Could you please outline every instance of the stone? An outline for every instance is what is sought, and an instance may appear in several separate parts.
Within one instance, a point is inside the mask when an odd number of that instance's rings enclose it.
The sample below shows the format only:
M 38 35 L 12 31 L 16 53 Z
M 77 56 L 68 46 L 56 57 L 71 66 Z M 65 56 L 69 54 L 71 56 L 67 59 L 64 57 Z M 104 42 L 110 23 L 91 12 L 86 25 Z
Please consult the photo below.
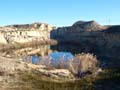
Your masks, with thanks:
M 2 27 L 0 27 L 0 43 L 5 44 L 10 43 L 14 43 L 12 44 L 17 43 L 24 43 L 36 41 L 41 41 L 43 40 L 44 42 L 50 39 L 50 31 L 54 29 L 54 26 L 44 23 L 34 23 L 32 24 L 15 25 L 10 25 Z

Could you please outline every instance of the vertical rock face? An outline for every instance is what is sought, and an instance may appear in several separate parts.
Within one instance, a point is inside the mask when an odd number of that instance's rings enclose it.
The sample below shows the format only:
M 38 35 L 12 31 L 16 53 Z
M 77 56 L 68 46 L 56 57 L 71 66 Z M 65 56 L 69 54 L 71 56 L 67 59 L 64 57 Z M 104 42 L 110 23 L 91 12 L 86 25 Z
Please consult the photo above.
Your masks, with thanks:
M 14 42 L 21 43 L 30 42 L 35 40 L 40 41 L 44 41 L 52 39 L 55 39 L 61 42 L 61 41 L 68 42 L 75 42 L 80 43 L 88 40 L 88 41 L 92 40 L 92 41 L 96 39 L 96 37 L 100 39 L 101 38 L 103 37 L 103 33 L 110 32 L 116 32 L 116 29 L 118 33 L 120 31 L 119 29 L 120 27 L 118 26 L 103 26 L 94 21 L 77 21 L 77 22 L 72 25 L 73 26 L 66 27 L 62 27 L 56 28 L 48 24 L 44 23 L 37 23 L 29 24 L 15 25 L 11 25 L 3 27 L 0 27 L 0 37 L 1 43 L 16 43 Z
M 5 34 L 1 33 L 0 38 L 1 36 L 1 43 L 5 43 L 3 44 L 10 43 L 24 43 L 34 41 L 45 41 L 50 40 L 50 31 L 54 29 L 54 27 L 48 24 L 44 23 L 32 23 L 34 24 L 29 24 L 15 25 L 11 25 L 3 27 L 0 28 L 0 32 L 5 32 L 3 33 Z
M 88 35 L 92 32 L 87 32 L 90 31 L 99 31 L 105 29 L 105 27 L 100 25 L 94 21 L 86 21 L 88 22 L 82 21 L 77 21 L 77 22 L 72 25 L 73 26 L 67 27 L 60 27 L 56 29 L 52 26 L 48 24 L 44 23 L 37 23 L 29 24 L 15 25 L 11 25 L 3 27 L 0 28 L 0 32 L 4 32 L 4 34 L 1 34 L 1 44 L 2 42 L 5 43 L 12 43 L 16 42 L 21 43 L 29 42 L 35 40 L 39 40 L 37 41 L 43 40 L 41 41 L 53 39 L 62 40 L 72 40 L 74 41 L 78 39 L 77 35 L 78 36 L 80 36 L 80 34 L 84 35 Z
M 51 38 L 54 38 L 59 40 L 60 41 L 67 40 L 65 41 L 69 40 L 72 41 L 73 39 L 73 41 L 77 40 L 80 36 L 88 36 L 94 34 L 92 33 L 96 33 L 105 29 L 106 29 L 106 27 L 101 25 L 94 21 L 86 21 L 88 22 L 82 21 L 77 21 L 77 22 L 73 24 L 73 25 L 69 27 L 65 27 L 59 28 L 55 30 L 54 29 L 51 33 Z

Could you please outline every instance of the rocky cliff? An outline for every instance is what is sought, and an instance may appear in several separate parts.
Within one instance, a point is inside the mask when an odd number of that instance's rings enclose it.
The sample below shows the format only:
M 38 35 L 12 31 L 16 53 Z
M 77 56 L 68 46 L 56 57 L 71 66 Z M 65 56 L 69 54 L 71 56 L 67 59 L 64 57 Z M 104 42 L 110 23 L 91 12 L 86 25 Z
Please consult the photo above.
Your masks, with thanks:
M 73 44 L 79 46 L 79 48 L 83 49 L 82 51 L 86 53 L 86 52 L 93 53 L 99 57 L 97 58 L 102 57 L 102 61 L 104 57 L 105 62 L 110 63 L 110 64 L 115 66 L 115 67 L 120 65 L 118 63 L 114 64 L 109 62 L 108 61 L 107 59 L 111 60 L 115 60 L 114 59 L 119 61 L 120 57 L 119 58 L 120 54 L 119 51 L 117 54 L 116 52 L 120 50 L 120 25 L 103 26 L 94 21 L 77 21 L 77 22 L 72 25 L 73 26 L 67 27 L 61 27 L 55 30 L 52 30 L 51 33 L 51 38 L 55 39 L 60 43 L 66 43 Z
M 77 21 L 77 22 L 72 25 L 73 26 L 67 27 L 62 27 L 55 29 L 51 31 L 51 38 L 54 39 L 59 40 L 57 41 L 61 42 L 78 43 L 76 44 L 86 43 L 84 42 L 95 44 L 95 42 L 99 42 L 98 45 L 104 45 L 105 42 L 103 41 L 107 39 L 107 41 L 113 40 L 112 36 L 116 38 L 116 40 L 120 40 L 118 39 L 120 36 L 120 27 L 119 25 L 115 26 L 103 26 L 94 21 L 86 21 L 88 22 L 82 21 Z M 108 40 L 109 39 L 111 40 Z
M 12 25 L 1 27 L 0 28 L 0 36 L 1 38 L 0 43 L 6 44 L 9 43 L 23 43 L 35 41 L 42 41 L 40 42 L 50 40 L 50 31 L 54 29 L 55 27 L 45 23 L 32 23 L 34 24 L 30 24 L 16 25 Z
M 28 24 L 14 25 L 10 25 L 2 27 L 0 27 L 0 36 L 1 38 L 0 43 L 6 44 L 9 43 L 24 43 L 34 41 L 43 41 L 43 42 L 47 40 L 54 39 L 55 39 L 60 42 L 67 42 L 74 43 L 78 43 L 78 44 L 86 42 L 95 43 L 97 42 L 99 45 L 104 45 L 104 42 L 102 42 L 106 39 L 103 39 L 111 36 L 111 34 L 116 37 L 119 38 L 120 27 L 119 25 L 115 26 L 103 26 L 94 21 L 76 21 L 72 26 L 66 27 L 61 27 L 57 28 L 48 24 L 44 23 L 38 23 Z M 98 42 L 99 40 L 99 43 Z

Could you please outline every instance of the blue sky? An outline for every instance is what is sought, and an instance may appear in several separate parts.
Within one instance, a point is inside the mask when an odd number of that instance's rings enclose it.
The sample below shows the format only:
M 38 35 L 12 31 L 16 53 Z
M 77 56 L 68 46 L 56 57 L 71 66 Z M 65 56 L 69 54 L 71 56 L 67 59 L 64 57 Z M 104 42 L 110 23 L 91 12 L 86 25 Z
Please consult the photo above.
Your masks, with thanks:
M 120 24 L 120 0 L 0 0 L 0 27 L 1 25 L 14 24 L 20 24 L 38 22 L 45 22 L 53 25 L 60 26 L 64 26 L 71 25 L 75 22 L 79 20 L 94 20 L 101 24 L 109 24 L 109 20 L 110 22 L 110 24 Z

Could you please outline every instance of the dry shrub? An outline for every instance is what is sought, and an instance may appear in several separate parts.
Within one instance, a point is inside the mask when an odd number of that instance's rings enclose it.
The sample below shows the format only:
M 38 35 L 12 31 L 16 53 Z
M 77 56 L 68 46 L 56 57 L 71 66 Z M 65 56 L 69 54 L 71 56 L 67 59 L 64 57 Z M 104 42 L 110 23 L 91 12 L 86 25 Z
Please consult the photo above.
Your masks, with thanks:
M 69 60 L 65 60 L 67 59 L 65 57 L 61 57 L 57 59 L 54 60 L 54 58 L 46 56 L 47 57 L 42 57 L 40 61 L 38 57 L 38 60 L 34 61 L 37 63 L 38 62 L 40 64 L 44 65 L 49 69 L 57 68 L 58 69 L 67 69 L 73 73 L 75 75 L 81 75 L 85 74 L 89 72 L 91 74 L 95 72 L 98 68 L 98 59 L 97 61 L 96 56 L 93 55 L 88 53 L 89 54 L 87 54 L 81 53 L 83 54 L 79 54 L 75 56 Z
M 72 73 L 76 75 L 80 75 L 84 73 L 88 72 L 92 73 L 96 71 L 98 67 L 98 62 L 95 56 L 91 54 L 79 54 L 75 56 L 69 63 L 69 68 Z
M 52 58 L 49 57 L 48 59 L 48 57 L 41 60 L 43 61 L 41 62 L 44 66 L 45 65 L 50 68 L 53 67 L 51 68 L 64 69 L 68 69 L 75 75 L 82 75 L 88 72 L 92 74 L 93 73 L 98 69 L 98 61 L 96 57 L 97 56 L 92 55 L 94 54 L 88 54 L 90 53 L 86 54 L 82 53 L 83 54 L 79 54 L 75 56 L 70 60 L 66 61 L 64 57 L 61 57 L 60 60 L 59 60 L 56 62 L 52 62 Z
M 59 58 L 56 60 L 55 60 L 51 57 L 43 57 L 41 61 L 40 62 L 41 64 L 47 66 L 49 68 L 63 69 L 68 69 L 68 67 L 69 63 L 66 61 L 64 57 Z

